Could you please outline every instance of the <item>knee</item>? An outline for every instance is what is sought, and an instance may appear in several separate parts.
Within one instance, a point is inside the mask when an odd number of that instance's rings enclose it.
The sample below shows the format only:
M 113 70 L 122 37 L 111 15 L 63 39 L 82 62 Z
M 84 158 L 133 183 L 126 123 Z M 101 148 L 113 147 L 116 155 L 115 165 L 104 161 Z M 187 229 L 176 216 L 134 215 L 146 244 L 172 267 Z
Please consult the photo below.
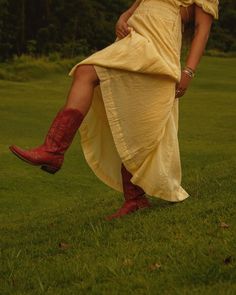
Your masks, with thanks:
M 74 76 L 74 80 L 83 80 L 85 82 L 90 82 L 96 85 L 99 84 L 99 80 L 95 70 L 93 66 L 91 65 L 80 65 L 75 69 Z

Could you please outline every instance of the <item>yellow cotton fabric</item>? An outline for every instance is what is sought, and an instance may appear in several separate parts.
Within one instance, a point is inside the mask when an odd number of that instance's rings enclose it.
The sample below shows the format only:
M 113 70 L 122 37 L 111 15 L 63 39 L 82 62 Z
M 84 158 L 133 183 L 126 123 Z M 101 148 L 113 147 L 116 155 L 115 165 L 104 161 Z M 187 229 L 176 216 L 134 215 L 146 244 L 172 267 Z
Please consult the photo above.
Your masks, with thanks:
M 93 54 L 74 66 L 68 75 L 72 75 L 78 65 L 87 64 L 93 64 L 100 80 L 100 85 L 95 88 L 92 105 L 80 128 L 81 143 L 86 160 L 93 171 L 105 184 L 123 193 L 121 174 L 121 161 L 132 174 L 131 182 L 143 188 L 147 194 L 169 201 L 176 202 L 186 199 L 189 195 L 181 185 L 181 167 L 178 137 L 179 100 L 175 98 L 175 83 L 180 80 L 181 21 L 179 9 L 180 5 L 179 1 L 143 0 L 128 21 L 131 31 L 126 37 L 120 40 L 118 38 L 109 46 Z

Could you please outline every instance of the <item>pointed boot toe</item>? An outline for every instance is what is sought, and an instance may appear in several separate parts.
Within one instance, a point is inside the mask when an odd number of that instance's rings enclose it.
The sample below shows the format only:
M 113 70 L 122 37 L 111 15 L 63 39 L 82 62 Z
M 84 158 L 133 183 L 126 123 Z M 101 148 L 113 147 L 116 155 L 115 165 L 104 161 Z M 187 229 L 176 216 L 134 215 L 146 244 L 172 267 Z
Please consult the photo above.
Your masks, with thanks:
M 34 164 L 29 160 L 29 157 L 27 157 L 27 151 L 20 148 L 20 147 L 13 145 L 12 144 L 9 148 L 12 153 L 20 159 L 30 164 Z
M 14 145 L 9 147 L 10 151 L 20 159 L 29 164 L 36 166 L 41 166 L 41 169 L 51 174 L 55 174 L 61 167 L 64 159 L 64 156 L 60 154 L 58 155 L 45 151 L 43 146 L 36 148 L 28 150 L 21 149 L 20 147 Z

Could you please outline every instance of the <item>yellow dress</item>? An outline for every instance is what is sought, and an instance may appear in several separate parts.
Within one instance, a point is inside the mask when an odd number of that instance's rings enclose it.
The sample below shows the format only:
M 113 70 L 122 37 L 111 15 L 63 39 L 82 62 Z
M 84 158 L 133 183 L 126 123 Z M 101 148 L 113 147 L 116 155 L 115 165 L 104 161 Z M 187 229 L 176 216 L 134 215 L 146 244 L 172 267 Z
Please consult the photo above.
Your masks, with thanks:
M 85 158 L 92 170 L 104 183 L 118 191 L 123 192 L 121 174 L 121 161 L 132 174 L 131 182 L 143 188 L 146 194 L 169 201 L 176 202 L 186 199 L 189 195 L 181 185 L 181 165 L 178 138 L 178 117 L 179 100 L 175 98 L 175 84 L 180 80 L 181 72 L 180 63 L 181 37 L 181 25 L 180 6 L 187 6 L 195 3 L 201 6 L 206 12 L 211 13 L 216 19 L 218 15 L 218 2 L 214 0 L 191 0 L 181 1 L 169 0 L 165 1 L 157 0 L 143 0 L 128 21 L 128 25 L 133 29 L 124 39 L 117 39 L 109 46 L 93 54 L 74 66 L 68 75 L 72 75 L 78 65 L 87 64 L 93 64 L 101 83 L 95 89 L 92 105 L 80 128 L 81 143 Z

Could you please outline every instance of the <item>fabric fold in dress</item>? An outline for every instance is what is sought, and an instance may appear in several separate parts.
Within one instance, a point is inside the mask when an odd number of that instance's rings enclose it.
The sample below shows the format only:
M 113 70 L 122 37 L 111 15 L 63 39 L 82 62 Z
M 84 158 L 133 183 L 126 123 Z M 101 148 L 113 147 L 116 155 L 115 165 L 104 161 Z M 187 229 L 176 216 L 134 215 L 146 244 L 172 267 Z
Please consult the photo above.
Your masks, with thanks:
M 93 54 L 74 66 L 68 74 L 72 76 L 77 66 L 84 64 L 93 64 L 101 83 L 95 89 L 92 105 L 80 128 L 81 143 L 85 158 L 91 168 L 100 179 L 109 186 L 123 193 L 122 181 L 120 171 L 122 162 L 132 175 L 131 182 L 141 187 L 148 194 L 168 201 L 177 202 L 186 199 L 190 195 L 181 187 L 181 167 L 178 137 L 179 99 L 175 99 L 175 86 L 181 75 L 180 60 L 181 41 L 182 37 L 181 30 L 180 1 L 143 0 L 128 21 L 128 25 L 132 28 L 130 34 L 121 40 L 117 38 L 113 44 Z

